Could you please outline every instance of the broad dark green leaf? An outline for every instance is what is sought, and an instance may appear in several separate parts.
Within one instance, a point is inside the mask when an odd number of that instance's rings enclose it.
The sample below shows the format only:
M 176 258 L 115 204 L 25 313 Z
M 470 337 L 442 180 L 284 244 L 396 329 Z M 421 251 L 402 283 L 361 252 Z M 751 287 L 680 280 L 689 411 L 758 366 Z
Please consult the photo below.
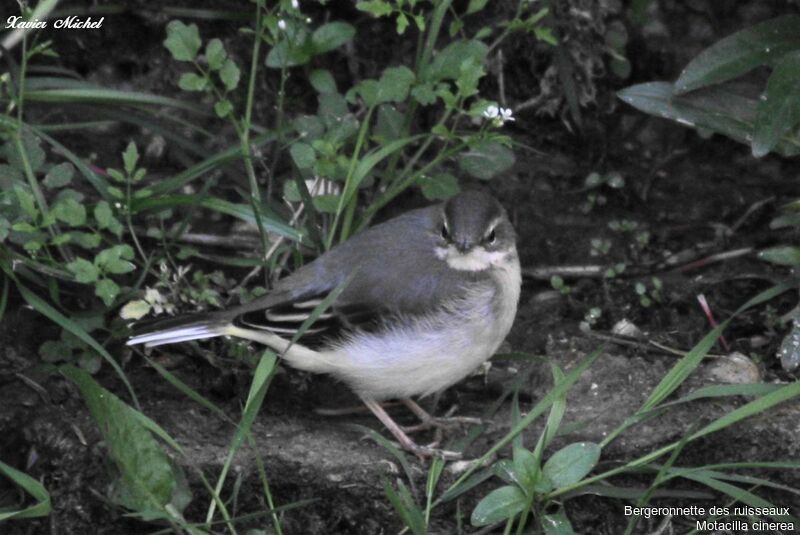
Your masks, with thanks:
M 473 526 L 484 526 L 507 520 L 521 512 L 525 509 L 527 503 L 527 499 L 524 493 L 516 486 L 503 486 L 493 491 L 484 497 L 478 504 L 473 511 L 471 517 L 471 522 Z
M 689 63 L 675 83 L 676 94 L 682 94 L 706 86 L 735 78 L 758 66 L 773 62 L 788 52 L 800 49 L 800 15 L 786 15 L 760 23 L 735 33 L 717 42 L 702 52 Z
M 760 157 L 765 155 L 772 150 L 782 137 L 800 122 L 800 49 L 784 55 L 776 64 L 768 80 L 766 90 L 758 104 L 753 136 L 752 147 L 753 156 Z
M 625 88 L 617 94 L 620 99 L 641 111 L 660 117 L 672 120 L 689 127 L 707 129 L 727 136 L 742 143 L 749 144 L 755 121 L 757 99 L 747 97 L 729 87 L 721 86 L 710 87 L 680 96 L 674 94 L 672 84 L 665 82 L 650 82 Z M 774 148 L 785 157 L 800 153 L 800 141 L 794 138 L 782 138 Z
M 183 477 L 179 469 L 169 458 L 147 428 L 136 415 L 136 411 L 93 380 L 89 374 L 73 366 L 64 366 L 61 370 L 64 375 L 77 385 L 104 439 L 110 457 L 119 471 L 119 478 L 115 483 L 114 496 L 124 506 L 135 511 L 162 518 L 170 516 L 167 506 L 171 505 L 180 511 L 187 503 L 176 503 L 174 497 L 187 491 L 178 487 Z
M 515 162 L 514 153 L 505 146 L 493 141 L 485 141 L 458 156 L 458 164 L 460 168 L 476 178 L 487 180 L 494 177 L 510 168 Z
M 593 469 L 600 457 L 601 449 L 597 444 L 589 442 L 582 442 L 568 445 L 553 454 L 545 463 L 542 469 L 543 473 L 553 483 L 556 488 L 562 488 L 576 483 L 582 479 Z

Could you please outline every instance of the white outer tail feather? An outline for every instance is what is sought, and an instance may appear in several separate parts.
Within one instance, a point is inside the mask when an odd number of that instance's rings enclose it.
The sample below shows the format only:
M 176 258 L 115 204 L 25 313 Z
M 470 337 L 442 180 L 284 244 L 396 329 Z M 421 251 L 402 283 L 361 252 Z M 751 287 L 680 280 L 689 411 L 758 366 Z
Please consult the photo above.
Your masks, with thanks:
M 268 331 L 245 329 L 229 324 L 195 324 L 142 334 L 131 338 L 127 341 L 127 345 L 133 345 L 144 344 L 146 348 L 188 341 L 206 339 L 221 336 L 231 336 L 251 340 L 267 346 L 278 352 L 289 365 L 298 369 L 318 373 L 331 373 L 336 369 L 335 360 L 330 358 L 330 354 L 326 352 L 318 352 L 296 343 L 290 346 L 290 341 Z

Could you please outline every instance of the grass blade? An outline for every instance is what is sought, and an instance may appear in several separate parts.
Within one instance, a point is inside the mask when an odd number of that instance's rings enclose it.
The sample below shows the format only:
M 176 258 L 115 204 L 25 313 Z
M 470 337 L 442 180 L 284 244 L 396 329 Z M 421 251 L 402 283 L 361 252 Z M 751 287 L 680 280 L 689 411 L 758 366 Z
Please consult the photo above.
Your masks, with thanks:
M 37 503 L 23 509 L 15 511 L 0 511 L 0 522 L 12 519 L 22 519 L 43 517 L 49 515 L 51 511 L 51 499 L 49 493 L 43 485 L 28 475 L 0 461 L 0 474 L 10 479 L 28 494 L 37 500 Z

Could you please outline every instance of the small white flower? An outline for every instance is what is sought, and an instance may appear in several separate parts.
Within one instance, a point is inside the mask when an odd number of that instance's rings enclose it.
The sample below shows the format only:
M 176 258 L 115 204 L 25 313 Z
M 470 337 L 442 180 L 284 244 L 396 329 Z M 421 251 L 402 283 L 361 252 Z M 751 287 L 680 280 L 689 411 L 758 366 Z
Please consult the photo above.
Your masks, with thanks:
M 277 24 L 278 28 L 283 31 L 285 31 L 287 27 L 286 21 L 284 19 L 280 19 Z
M 291 3 L 292 7 L 295 9 L 299 9 L 299 1 L 297 0 L 292 0 Z
M 490 105 L 484 110 L 483 115 L 486 119 L 490 120 L 494 126 L 498 127 L 502 126 L 506 122 L 511 121 L 515 121 L 512 110 L 508 108 L 502 108 L 492 104 Z
M 515 119 L 512 115 L 512 110 L 508 108 L 500 108 L 499 112 L 500 114 L 500 118 L 502 122 L 515 121 Z

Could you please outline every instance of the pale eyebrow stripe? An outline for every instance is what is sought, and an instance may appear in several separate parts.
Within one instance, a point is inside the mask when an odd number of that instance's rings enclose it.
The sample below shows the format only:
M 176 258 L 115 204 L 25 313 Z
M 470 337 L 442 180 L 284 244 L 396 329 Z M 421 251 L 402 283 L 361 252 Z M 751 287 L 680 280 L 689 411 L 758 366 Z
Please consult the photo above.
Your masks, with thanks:
M 497 217 L 491 221 L 487 228 L 487 232 L 485 233 L 484 237 L 489 235 L 502 220 L 504 216 L 499 216 Z

